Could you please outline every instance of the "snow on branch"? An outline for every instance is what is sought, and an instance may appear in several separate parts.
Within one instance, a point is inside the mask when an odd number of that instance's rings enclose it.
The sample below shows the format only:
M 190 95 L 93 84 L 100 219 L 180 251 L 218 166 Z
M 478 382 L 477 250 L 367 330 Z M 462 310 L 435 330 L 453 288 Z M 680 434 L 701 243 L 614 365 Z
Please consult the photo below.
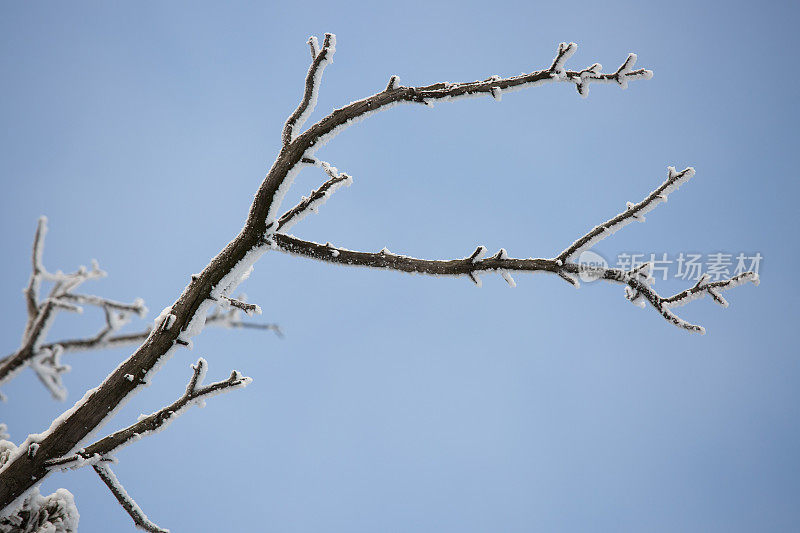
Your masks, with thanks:
M 110 455 L 124 447 L 144 437 L 161 431 L 192 406 L 197 405 L 201 407 L 205 405 L 205 400 L 218 394 L 246 387 L 253 380 L 234 370 L 227 379 L 204 386 L 202 385 L 207 369 L 207 361 L 201 358 L 192 366 L 193 372 L 183 395 L 173 403 L 150 415 L 143 416 L 134 424 L 81 449 L 76 454 L 46 461 L 45 465 L 50 468 L 76 468 L 108 459 Z M 141 379 L 131 375 L 130 380 Z
M 138 298 L 131 303 L 121 302 L 93 295 L 71 292 L 83 283 L 106 275 L 94 261 L 90 270 L 82 267 L 73 273 L 48 273 L 43 264 L 44 237 L 47 231 L 46 217 L 41 217 L 38 222 L 33 246 L 31 279 L 24 291 L 29 314 L 21 347 L 14 353 L 0 359 L 0 385 L 9 381 L 26 366 L 30 366 L 40 381 L 56 400 L 65 401 L 67 391 L 62 382 L 62 375 L 71 369 L 68 365 L 60 364 L 62 354 L 81 351 L 96 350 L 141 343 L 150 335 L 152 328 L 147 328 L 138 332 L 114 335 L 135 316 L 144 317 L 148 311 L 142 299 Z M 61 310 L 82 312 L 82 306 L 93 306 L 104 310 L 105 324 L 95 336 L 84 338 L 66 339 L 48 343 L 44 341 L 55 314 Z M 223 296 L 219 303 L 220 312 L 207 317 L 206 324 L 233 329 L 258 329 L 274 331 L 278 336 L 283 336 L 278 325 L 244 322 L 238 312 L 243 311 L 246 315 L 261 314 L 260 306 L 240 300 Z M 48 296 L 40 301 L 39 292 L 42 280 L 53 281 L 53 286 Z M 231 308 L 237 308 L 237 312 L 226 312 Z
M 340 173 L 337 168 L 332 166 L 327 162 L 314 159 L 312 163 L 320 166 L 329 177 L 327 181 L 307 197 L 303 197 L 299 203 L 294 207 L 281 216 L 278 222 L 278 230 L 282 230 L 286 231 L 310 213 L 314 213 L 318 212 L 319 207 L 324 204 L 333 193 L 343 186 L 350 186 L 353 181 L 351 176 L 345 173 Z
M 589 84 L 596 82 L 614 83 L 623 88 L 632 80 L 651 78 L 651 70 L 633 69 L 636 57 L 631 54 L 614 73 L 603 73 L 599 63 L 578 71 L 567 70 L 566 61 L 575 50 L 575 44 L 563 44 L 549 68 L 506 78 L 495 76 L 479 81 L 456 83 L 442 82 L 416 87 L 401 86 L 395 77 L 377 93 L 335 110 L 300 133 L 317 100 L 323 70 L 331 61 L 337 43 L 333 34 L 327 34 L 321 47 L 313 37 L 308 43 L 313 57 L 305 81 L 303 98 L 282 129 L 282 149 L 255 194 L 243 229 L 196 275 L 168 309 L 172 326 L 153 329 L 143 343 L 100 384 L 55 421 L 37 442 L 39 451 L 32 457 L 16 452 L 0 470 L 0 510 L 10 510 L 53 470 L 44 466 L 71 454 L 87 436 L 108 420 L 110 413 L 139 390 L 139 380 L 155 372 L 173 354 L 176 344 L 187 344 L 186 339 L 198 333 L 207 322 L 207 314 L 221 295 L 229 295 L 248 273 L 260 255 L 273 248 L 324 261 L 405 271 L 476 278 L 481 272 L 507 273 L 513 271 L 554 273 L 576 285 L 580 265 L 564 259 L 513 259 L 504 253 L 483 259 L 483 253 L 449 261 L 429 261 L 394 254 L 385 249 L 376 253 L 356 252 L 326 244 L 310 243 L 277 232 L 282 200 L 303 164 L 315 163 L 314 154 L 322 145 L 351 124 L 400 103 L 432 105 L 436 102 L 483 95 L 500 100 L 504 92 L 555 82 L 572 83 L 583 97 L 587 94 Z M 39 267 L 42 254 L 37 250 L 45 232 L 42 226 L 33 254 L 34 272 L 25 296 L 29 307 L 29 322 L 24 339 L 28 352 L 0 362 L 0 383 L 39 352 L 49 315 L 56 308 L 51 297 L 34 307 L 40 280 L 49 279 L 67 294 L 94 272 L 86 271 L 80 276 L 48 278 Z M 615 269 L 602 269 L 599 279 L 620 283 L 639 293 L 668 320 L 691 331 L 699 331 L 674 316 L 669 307 L 706 294 L 718 300 L 721 291 L 746 280 L 757 281 L 755 274 L 727 280 L 727 285 L 704 284 L 669 298 L 661 298 L 641 276 Z M 234 328 L 240 309 L 233 306 L 226 311 L 217 310 L 218 320 Z M 633 204 L 622 221 L 641 219 L 649 205 Z M 591 233 L 563 252 L 567 257 L 602 235 Z M 243 377 L 234 374 L 226 387 L 245 384 Z M 122 444 L 142 432 L 120 436 Z M 78 305 L 66 299 L 56 298 L 60 305 Z M 175 415 L 163 413 L 162 423 Z M 613 219 L 607 229 L 617 227 Z M 511 284 L 510 276 L 503 276 Z
M 13 513 L 0 517 L 0 533 L 76 533 L 78 529 L 79 515 L 73 496 L 68 490 L 62 488 L 47 496 L 41 496 L 37 487 L 30 493 Z
M 308 42 L 310 46 L 312 55 L 312 62 L 306 77 L 304 95 L 299 105 L 285 123 L 282 135 L 283 144 L 287 145 L 292 142 L 297 135 L 296 130 L 300 129 L 313 111 L 316 105 L 320 87 L 321 79 L 325 67 L 331 63 L 335 52 L 336 40 L 335 35 L 326 33 L 321 51 L 316 37 L 311 37 Z
M 223 303 L 222 309 L 229 307 L 234 307 L 243 311 L 247 316 L 263 314 L 261 307 L 256 304 L 248 303 L 238 299 L 228 297 L 223 295 L 220 298 Z
M 668 195 L 676 190 L 694 176 L 694 169 L 689 167 L 678 173 L 674 167 L 668 167 L 668 178 L 656 189 L 649 194 L 646 198 L 637 204 L 628 202 L 625 210 L 602 224 L 597 226 L 580 238 L 559 254 L 556 258 L 562 261 L 567 261 L 574 258 L 584 251 L 590 248 L 598 242 L 611 235 L 623 227 L 634 221 L 644 222 L 644 215 L 652 210 L 661 203 L 667 201 Z
M 504 249 L 492 256 L 482 260 L 484 248 L 480 247 L 469 256 L 462 259 L 440 260 L 430 260 L 395 254 L 384 250 L 377 252 L 361 252 L 333 246 L 329 243 L 321 244 L 279 233 L 271 236 L 277 249 L 284 252 L 325 262 L 439 276 L 466 276 L 477 285 L 481 286 L 480 273 L 497 272 L 513 288 L 516 284 L 508 271 L 532 273 L 541 272 L 555 274 L 578 288 L 576 277 L 582 273 L 583 265 L 558 259 L 509 258 Z M 747 272 L 728 280 L 699 285 L 668 298 L 661 297 L 649 285 L 650 276 L 642 272 L 628 272 L 617 269 L 593 267 L 593 278 L 626 285 L 626 296 L 637 304 L 640 298 L 648 302 L 666 319 L 675 325 L 693 332 L 705 333 L 703 328 L 684 321 L 672 313 L 669 309 L 687 303 L 708 293 L 713 297 L 717 291 L 729 289 L 748 281 L 758 284 L 758 276 L 752 272 Z
M 100 344 L 103 339 L 126 323 L 132 315 L 144 316 L 148 310 L 140 298 L 129 304 L 94 296 L 72 292 L 85 282 L 106 275 L 94 260 L 90 269 L 83 267 L 72 273 L 48 272 L 43 265 L 44 237 L 47 231 L 47 218 L 41 217 L 38 222 L 33 244 L 32 261 L 32 273 L 28 284 L 24 291 L 28 316 L 20 349 L 0 360 L 0 385 L 8 381 L 26 366 L 30 365 L 40 380 L 56 399 L 62 400 L 67 396 L 60 375 L 69 370 L 68 366 L 60 364 L 59 357 L 64 351 L 64 347 L 56 344 L 42 345 L 57 311 L 82 312 L 82 304 L 104 309 L 107 325 L 93 342 L 85 343 L 87 347 Z M 39 292 L 43 279 L 52 282 L 53 286 L 46 298 L 40 299 Z
M 152 328 L 148 327 L 144 330 L 132 333 L 112 335 L 113 330 L 107 320 L 106 326 L 93 337 L 81 339 L 65 339 L 41 345 L 41 352 L 48 352 L 60 348 L 62 353 L 70 353 L 138 344 L 142 342 L 150 335 Z M 245 302 L 244 297 L 240 296 L 235 304 L 231 302 L 227 305 L 218 305 L 217 310 L 206 317 L 205 326 L 215 326 L 230 329 L 254 329 L 274 331 L 279 337 L 283 336 L 278 324 L 268 323 L 246 322 L 241 319 L 240 312 L 250 309 L 251 313 L 260 314 L 257 310 L 259 306 Z M 239 304 L 248 309 L 240 309 Z M 222 307 L 228 308 L 223 312 Z
M 139 528 L 152 533 L 169 533 L 169 529 L 162 529 L 150 520 L 140 507 L 129 495 L 107 463 L 99 463 L 92 466 L 94 470 L 116 498 L 118 502 L 134 521 L 135 525 Z

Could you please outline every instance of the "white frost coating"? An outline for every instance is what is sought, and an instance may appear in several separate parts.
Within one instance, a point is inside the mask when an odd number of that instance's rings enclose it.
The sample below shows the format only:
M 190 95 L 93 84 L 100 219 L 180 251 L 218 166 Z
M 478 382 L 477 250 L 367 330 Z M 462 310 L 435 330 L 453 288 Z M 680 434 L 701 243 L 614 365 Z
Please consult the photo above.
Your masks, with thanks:
M 27 454 L 29 458 L 34 458 L 39 448 L 39 443 L 34 442 L 29 445 Z
M 129 440 L 122 442 L 117 446 L 107 451 L 107 453 L 112 454 L 134 442 L 138 441 L 147 436 L 158 433 L 164 430 L 176 419 L 193 406 L 204 407 L 206 399 L 220 394 L 245 387 L 252 382 L 251 378 L 242 376 L 238 371 L 235 371 L 236 376 L 234 379 L 241 382 L 209 392 L 203 392 L 202 396 L 188 400 L 180 407 L 170 412 L 161 419 L 161 424 L 153 429 L 134 434 Z M 187 394 L 191 393 L 200 388 L 206 374 L 208 365 L 205 359 L 200 358 L 196 365 L 190 366 L 199 373 L 197 379 L 187 386 Z M 155 413 L 148 415 L 140 415 L 136 421 L 139 422 Z
M 478 262 L 479 261 L 484 257 L 487 250 L 485 246 L 479 245 L 476 250 L 471 257 L 471 259 L 473 264 Z
M 498 269 L 498 272 L 503 278 L 510 287 L 516 287 L 516 284 L 513 278 L 507 270 L 503 269 Z M 501 248 L 498 252 L 495 257 L 500 260 L 505 260 L 509 258 L 508 254 L 504 248 Z
M 30 491 L 25 499 L 9 513 L 4 515 L 0 519 L 0 533 L 77 533 L 80 515 L 75 504 L 73 495 L 67 490 L 62 488 L 51 494 L 44 497 L 40 495 L 38 487 Z
M 722 297 L 721 292 L 744 284 L 750 282 L 757 286 L 760 282 L 759 276 L 753 272 L 745 272 L 729 280 L 710 283 L 708 274 L 704 274 L 695 286 L 699 290 L 693 293 L 689 291 L 685 291 L 679 299 L 663 303 L 665 308 L 673 308 L 682 306 L 694 301 L 702 298 L 708 293 L 718 303 L 724 307 L 728 307 L 728 302 Z
M 303 157 L 313 159 L 316 151 L 345 129 L 356 123 L 366 119 L 378 112 L 383 111 L 400 104 L 417 104 L 418 102 L 403 100 L 387 103 L 348 120 L 318 138 L 316 143 L 308 148 L 304 153 Z M 554 61 L 556 69 L 563 73 L 563 79 L 557 75 L 553 78 L 545 78 L 502 89 L 503 93 L 521 90 L 553 81 L 568 81 L 572 83 L 572 79 L 567 79 L 566 73 L 563 69 L 564 63 L 575 51 L 577 47 L 576 43 L 563 44 L 558 48 L 561 52 L 565 47 L 567 53 L 562 56 L 559 61 Z M 296 176 L 302 166 L 298 164 L 291 168 L 277 190 L 267 214 L 267 220 L 277 219 L 282 202 L 286 194 L 291 187 Z M 423 103 L 432 107 L 434 101 L 448 101 L 481 96 L 485 91 L 479 91 L 467 92 L 461 95 L 431 98 L 423 98 Z M 614 79 L 594 78 L 592 74 L 586 74 L 583 81 L 616 82 Z M 649 79 L 653 74 L 647 70 L 644 74 L 627 76 L 626 79 Z
M 598 63 L 595 63 L 586 69 L 582 70 L 577 78 L 571 78 L 575 83 L 580 96 L 585 99 L 588 95 L 589 81 L 594 79 L 602 73 L 602 65 Z
M 133 375 L 128 373 L 129 374 L 125 374 L 125 379 L 132 382 L 134 380 L 134 376 Z
M 171 328 L 174 324 L 177 318 L 175 314 L 169 313 L 166 317 L 164 324 L 164 329 L 167 330 L 171 329 Z
M 319 53 L 319 45 L 318 38 L 315 36 L 311 36 L 309 39 L 308 43 L 310 46 L 312 58 L 312 61 Z
M 319 92 L 321 84 L 321 79 L 325 68 L 333 62 L 333 56 L 336 50 L 336 35 L 330 34 L 329 44 L 325 58 L 319 64 L 313 74 L 312 89 L 309 104 L 298 117 L 293 124 L 291 140 L 294 140 L 298 136 L 298 132 L 313 112 L 317 104 Z M 318 40 L 316 43 L 316 49 L 319 50 Z M 314 68 L 313 63 L 310 69 Z M 312 37 L 315 41 L 317 37 Z
M 559 44 L 557 55 L 552 65 L 551 70 L 557 79 L 563 79 L 567 76 L 564 67 L 566 62 L 576 51 L 578 46 L 575 42 L 565 43 L 563 42 Z
M 630 53 L 626 60 L 620 67 L 617 72 L 617 76 L 616 80 L 622 89 L 627 89 L 628 78 L 628 74 L 632 71 L 635 64 L 637 60 L 637 55 L 633 53 Z
M 154 318 L 153 323 L 153 331 L 156 331 L 163 327 L 167 330 L 166 323 L 168 318 L 171 314 L 172 306 L 167 306 L 162 310 L 158 316 Z
M 316 164 L 322 168 L 326 174 L 335 179 L 342 178 L 330 184 L 322 195 L 312 201 L 301 211 L 296 214 L 281 226 L 281 231 L 286 232 L 296 224 L 305 218 L 310 212 L 317 213 L 319 208 L 326 203 L 330 196 L 343 186 L 349 187 L 353 182 L 353 177 L 345 173 L 339 173 L 337 168 L 324 161 L 317 160 Z M 303 201 L 308 200 L 304 196 Z
M 82 398 L 76 402 L 73 406 L 54 419 L 48 429 L 39 434 L 32 434 L 14 451 L 10 455 L 7 462 L 0 464 L 0 474 L 4 471 L 10 463 L 20 458 L 31 443 L 44 441 L 63 423 L 69 418 L 93 396 L 104 384 L 100 386 L 87 390 Z M 173 346 L 163 354 L 148 372 L 143 372 L 143 378 L 131 392 L 122 398 L 113 408 L 108 411 L 100 422 L 88 432 L 81 442 L 91 438 L 107 421 L 118 413 L 136 393 L 149 383 L 148 378 L 158 372 L 163 364 L 171 358 L 178 346 Z M 0 510 L 0 517 L 22 505 L 26 498 L 38 490 L 37 486 L 33 486 L 21 494 L 8 506 L 4 510 Z M 80 442 L 71 449 L 67 451 L 65 455 L 73 454 L 80 446 Z M 122 361 L 109 376 L 117 372 L 127 361 Z
M 60 357 L 63 352 L 63 348 L 59 345 L 54 345 L 52 349 L 45 349 L 30 360 L 29 364 L 41 382 L 49 391 L 54 398 L 60 401 L 66 400 L 67 395 L 67 391 L 63 384 L 61 374 L 70 371 L 71 367 L 60 363 Z
M 4 466 L 8 462 L 10 458 L 14 456 L 17 451 L 17 447 L 14 443 L 4 439 L 0 439 L 0 467 Z M 9 436 L 6 433 L 5 437 Z
M 577 256 L 582 252 L 591 248 L 600 241 L 615 233 L 635 220 L 644 220 L 644 215 L 650 212 L 661 203 L 665 202 L 668 196 L 693 177 L 696 171 L 690 166 L 680 173 L 676 172 L 674 167 L 670 166 L 668 170 L 668 178 L 656 189 L 641 202 L 635 205 L 629 202 L 625 212 L 620 214 L 601 225 L 594 228 L 587 236 L 596 230 L 602 228 L 599 232 L 571 251 L 564 259 L 568 261 Z M 569 247 L 565 252 L 578 245 L 580 241 L 586 237 L 584 236 Z M 620 218 L 614 222 L 619 216 Z
M 109 486 L 109 487 L 125 509 L 137 522 L 138 527 L 141 522 L 148 530 L 155 531 L 162 531 L 169 533 L 169 530 L 165 530 L 152 522 L 133 499 L 129 495 L 108 465 L 103 463 L 98 463 L 95 467 L 97 472 Z

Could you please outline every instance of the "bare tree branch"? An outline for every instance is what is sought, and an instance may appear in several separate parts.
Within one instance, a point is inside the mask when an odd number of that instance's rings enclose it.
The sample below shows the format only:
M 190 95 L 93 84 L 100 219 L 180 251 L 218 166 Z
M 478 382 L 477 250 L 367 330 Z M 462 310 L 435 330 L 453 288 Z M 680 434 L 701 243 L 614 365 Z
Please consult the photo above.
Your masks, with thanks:
M 579 263 L 563 262 L 558 259 L 526 259 L 510 258 L 502 251 L 494 256 L 484 259 L 467 258 L 446 260 L 429 260 L 394 254 L 385 250 L 375 253 L 356 251 L 303 240 L 283 234 L 275 234 L 271 237 L 277 249 L 289 253 L 322 261 L 352 266 L 360 266 L 422 274 L 448 276 L 467 276 L 480 287 L 479 273 L 498 272 L 512 288 L 515 284 L 508 271 L 532 273 L 545 272 L 558 275 L 573 285 L 578 286 L 575 276 L 579 275 L 585 267 Z M 663 298 L 636 276 L 618 269 L 605 268 L 594 268 L 592 274 L 595 279 L 625 284 L 642 296 L 666 319 L 675 325 L 694 332 L 705 333 L 702 327 L 687 323 L 670 312 L 668 308 L 688 302 L 690 297 L 700 297 L 711 290 L 732 288 L 746 281 L 758 284 L 758 276 L 752 272 L 744 273 L 729 280 L 715 282 L 710 286 L 696 287 L 668 298 Z
M 694 176 L 695 170 L 690 167 L 680 172 L 676 172 L 674 167 L 668 167 L 668 177 L 658 188 L 653 191 L 643 200 L 637 204 L 628 202 L 627 209 L 602 224 L 595 227 L 588 233 L 576 241 L 555 258 L 564 262 L 572 259 L 583 251 L 590 248 L 599 241 L 611 235 L 623 227 L 636 220 L 641 222 L 645 221 L 644 215 L 662 203 L 667 201 L 668 195 L 676 190 Z
M 324 161 L 313 160 L 315 164 L 321 167 L 330 178 L 324 184 L 314 191 L 307 197 L 303 197 L 301 201 L 294 207 L 281 216 L 278 222 L 278 230 L 288 230 L 311 212 L 317 213 L 319 207 L 326 202 L 328 198 L 342 186 L 348 186 L 352 184 L 352 177 L 345 173 L 339 173 L 337 168 Z
M 150 520 L 137 503 L 131 498 L 107 463 L 99 463 L 92 466 L 94 470 L 116 498 L 118 502 L 133 520 L 136 526 L 146 531 L 153 533 L 169 533 L 169 529 L 162 529 Z
M 280 153 L 256 193 L 243 229 L 199 274 L 193 275 L 188 285 L 136 351 L 102 382 L 54 422 L 49 429 L 36 437 L 36 452 L 30 456 L 24 452 L 30 447 L 23 444 L 0 469 L 0 510 L 14 508 L 51 470 L 50 461 L 74 454 L 82 440 L 104 422 L 119 404 L 137 391 L 141 380 L 146 379 L 180 346 L 188 344 L 190 338 L 201 332 L 212 306 L 232 293 L 240 282 L 248 276 L 255 261 L 264 253 L 274 248 L 348 264 L 366 264 L 399 270 L 477 276 L 477 272 L 489 269 L 506 272 L 515 270 L 548 271 L 574 279 L 580 265 L 558 259 L 510 259 L 503 253 L 487 259 L 472 257 L 447 261 L 427 261 L 397 256 L 385 250 L 373 255 L 302 241 L 277 233 L 282 200 L 300 169 L 314 159 L 315 151 L 338 132 L 361 118 L 400 103 L 426 104 L 484 94 L 498 100 L 503 92 L 554 82 L 571 82 L 584 97 L 591 82 L 615 83 L 624 89 L 631 80 L 651 78 L 652 72 L 644 69 L 632 70 L 636 57 L 632 54 L 615 73 L 603 74 L 598 64 L 579 71 L 565 70 L 565 62 L 577 47 L 573 43 L 561 45 L 550 68 L 507 78 L 493 76 L 485 80 L 460 83 L 443 82 L 419 87 L 403 87 L 395 79 L 379 92 L 335 110 L 302 133 L 298 133 L 316 103 L 322 72 L 335 51 L 335 37 L 327 34 L 321 50 L 313 38 L 309 44 L 313 58 L 306 80 L 303 99 L 284 125 Z M 612 269 L 607 269 L 600 273 L 603 279 L 620 282 L 642 295 L 667 318 L 674 321 L 667 306 L 704 293 L 713 295 L 724 286 L 701 286 L 671 302 L 659 297 L 640 276 Z M 640 214 L 645 208 L 633 206 L 634 214 Z M 740 283 L 743 279 L 729 281 L 728 287 Z M 66 280 L 67 293 L 74 287 Z
M 171 404 L 150 415 L 141 417 L 135 424 L 109 435 L 69 456 L 48 460 L 46 463 L 49 468 L 76 468 L 104 460 L 109 460 L 110 456 L 126 446 L 146 436 L 159 432 L 167 427 L 178 417 L 194 405 L 204 405 L 205 400 L 218 394 L 246 387 L 253 380 L 234 370 L 227 379 L 204 386 L 202 385 L 208 366 L 205 359 L 200 358 L 196 364 L 192 365 L 193 373 L 182 396 Z M 141 385 L 146 379 L 130 376 L 128 381 L 136 381 Z
M 335 52 L 336 37 L 332 34 L 327 33 L 323 43 L 322 50 L 318 50 L 318 40 L 312 36 L 308 41 L 311 48 L 312 62 L 306 77 L 304 95 L 299 105 L 285 123 L 282 136 L 284 146 L 288 145 L 296 136 L 295 129 L 301 128 L 316 105 L 319 92 L 321 78 L 326 66 L 332 62 L 332 57 Z

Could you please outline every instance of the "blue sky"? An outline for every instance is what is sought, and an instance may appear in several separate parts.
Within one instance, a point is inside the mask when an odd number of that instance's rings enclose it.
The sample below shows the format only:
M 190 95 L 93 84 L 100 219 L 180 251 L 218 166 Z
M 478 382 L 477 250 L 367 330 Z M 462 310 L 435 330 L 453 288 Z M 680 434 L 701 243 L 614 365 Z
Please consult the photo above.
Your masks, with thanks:
M 29 248 L 38 215 L 51 219 L 44 262 L 52 269 L 72 269 L 96 257 L 111 276 L 85 289 L 118 300 L 146 299 L 152 319 L 241 227 L 256 188 L 278 151 L 282 123 L 298 103 L 308 62 L 307 36 L 337 33 L 337 54 L 325 74 L 315 121 L 332 109 L 382 89 L 393 73 L 407 86 L 509 75 L 549 66 L 559 41 L 576 41 L 580 48 L 567 65 L 582 68 L 597 61 L 613 72 L 630 51 L 656 75 L 625 90 L 596 84 L 585 101 L 568 85 L 551 85 L 506 95 L 499 104 L 487 98 L 423 107 L 396 107 L 347 130 L 317 153 L 355 178 L 355 183 L 291 231 L 300 237 L 365 250 L 382 249 L 428 258 L 464 257 L 479 244 L 517 256 L 549 257 L 662 182 L 668 165 L 697 168 L 697 176 L 640 224 L 631 225 L 595 248 L 609 259 L 620 253 L 762 253 L 761 285 L 728 292 L 728 310 L 704 299 L 678 311 L 708 329 L 707 336 L 690 335 L 627 303 L 619 286 L 586 284 L 577 292 L 553 276 L 521 275 L 512 290 L 496 274 L 478 290 L 466 279 L 439 279 L 333 266 L 275 254 L 264 256 L 241 289 L 286 331 L 284 340 L 261 332 L 206 329 L 193 347 L 170 360 L 148 389 L 130 401 L 101 434 L 121 427 L 179 397 L 197 357 L 210 361 L 209 379 L 222 378 L 235 368 L 254 378 L 252 385 L 185 414 L 169 430 L 119 452 L 116 474 L 153 520 L 175 531 L 256 530 L 282 532 L 348 531 L 796 531 L 800 522 L 800 407 L 795 268 L 798 259 L 796 141 L 796 3 L 688 2 L 347 3 L 309 1 L 295 4 L 166 2 L 52 4 L 6 3 L 0 7 L 0 115 L 0 236 L 3 352 L 15 350 L 25 322 L 21 290 L 29 274 Z M 17 443 L 48 424 L 127 356 L 130 348 L 69 356 L 68 402 L 53 402 L 28 369 L 6 387 L 0 417 Z M 81 531 L 133 531 L 131 522 L 91 470 L 50 476 L 42 491 L 72 490 L 81 513 Z M 93 333 L 103 319 L 90 311 L 79 317 L 61 315 L 50 338 Z M 317 169 L 300 174 L 286 206 L 325 179 Z M 655 284 L 664 294 L 680 291 L 692 282 L 672 279 Z

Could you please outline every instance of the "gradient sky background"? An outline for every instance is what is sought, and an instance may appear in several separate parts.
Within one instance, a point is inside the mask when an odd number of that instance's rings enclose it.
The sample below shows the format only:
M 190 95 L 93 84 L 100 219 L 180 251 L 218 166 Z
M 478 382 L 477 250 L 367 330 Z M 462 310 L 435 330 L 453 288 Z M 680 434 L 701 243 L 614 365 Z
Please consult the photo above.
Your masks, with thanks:
M 729 310 L 704 299 L 680 310 L 681 315 L 708 328 L 704 338 L 672 327 L 654 312 L 629 305 L 620 286 L 587 283 L 577 292 L 555 277 L 518 275 L 516 290 L 492 274 L 479 291 L 467 279 L 439 279 L 327 265 L 276 254 L 265 255 L 241 289 L 264 308 L 263 321 L 279 321 L 287 336 L 207 328 L 99 433 L 106 434 L 178 398 L 199 355 L 210 361 L 209 380 L 224 378 L 234 367 L 255 379 L 249 388 L 216 398 L 184 415 L 170 429 L 119 452 L 116 474 L 153 520 L 173 531 L 375 532 L 684 531 L 797 531 L 800 526 L 800 369 L 797 345 L 797 135 L 796 2 L 570 2 L 337 3 L 309 1 L 292 5 L 231 2 L 39 3 L 4 2 L 0 7 L 0 180 L 0 277 L 2 350 L 15 351 L 26 318 L 21 290 L 29 276 L 29 251 L 38 215 L 51 219 L 44 263 L 68 271 L 96 257 L 111 276 L 84 289 L 117 300 L 146 299 L 150 321 L 240 229 L 253 195 L 278 150 L 282 123 L 299 101 L 309 60 L 306 38 L 329 31 L 338 34 L 336 59 L 326 72 L 315 121 L 333 108 L 383 89 L 393 73 L 408 85 L 480 79 L 548 67 L 561 40 L 581 45 L 568 66 L 584 68 L 597 60 L 612 72 L 631 50 L 656 77 L 625 90 L 596 84 L 585 101 L 568 85 L 551 85 L 506 95 L 499 104 L 488 98 L 388 110 L 343 133 L 317 154 L 355 177 L 355 184 L 292 230 L 297 236 L 357 249 L 391 251 L 430 258 L 464 257 L 479 244 L 517 256 L 549 257 L 662 182 L 668 165 L 697 167 L 697 176 L 654 212 L 595 248 L 609 258 L 621 252 L 762 253 L 762 284 L 729 291 Z M 131 352 L 131 348 L 67 356 L 69 399 L 54 402 L 28 369 L 3 389 L 9 399 L 0 410 L 15 443 L 44 428 Z M 91 469 L 50 476 L 41 491 L 65 487 L 75 494 L 83 532 L 134 531 L 130 520 Z M 99 312 L 59 316 L 50 339 L 93 333 L 103 321 Z M 299 176 L 286 207 L 325 178 L 311 168 Z M 691 284 L 670 278 L 655 285 L 667 295 Z

